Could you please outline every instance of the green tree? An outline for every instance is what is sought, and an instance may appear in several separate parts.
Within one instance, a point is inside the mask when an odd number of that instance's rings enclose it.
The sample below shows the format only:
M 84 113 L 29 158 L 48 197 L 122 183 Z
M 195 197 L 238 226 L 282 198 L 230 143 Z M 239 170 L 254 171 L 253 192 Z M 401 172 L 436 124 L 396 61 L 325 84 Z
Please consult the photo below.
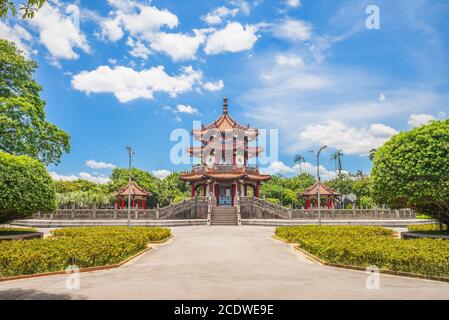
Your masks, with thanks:
M 28 217 L 34 213 L 39 211 L 48 212 L 54 210 L 56 206 L 56 194 L 54 185 L 50 176 L 42 163 L 27 156 L 16 156 L 0 152 L 0 221 L 7 221 L 11 219 L 22 218 Z
M 79 179 L 81 180 L 69 181 L 54 181 L 57 193 L 67 193 L 79 191 L 86 192 L 90 192 L 101 191 L 105 190 L 107 186 L 105 185 L 101 185 L 85 180 Z
M 342 164 L 343 150 L 338 150 L 334 152 L 331 157 L 331 160 L 334 160 L 336 163 L 336 168 L 338 171 L 338 176 L 341 176 L 342 174 Z
M 180 202 L 185 198 L 190 198 L 189 188 L 187 183 L 179 179 L 180 174 L 174 172 L 165 178 L 159 181 L 159 204 L 162 206 L 166 206 L 172 203 Z
M 449 167 L 449 119 L 442 121 L 435 121 L 407 132 L 403 132 L 394 136 L 377 151 L 374 160 L 374 164 L 371 174 L 372 183 L 371 187 L 373 198 L 379 203 L 386 204 L 393 208 L 410 207 L 421 213 L 431 216 L 449 226 L 449 181 L 448 177 Z
M 22 18 L 33 18 L 36 11 L 40 9 L 48 0 L 27 0 L 20 5 L 19 9 L 22 13 Z M 15 2 L 11 0 L 0 0 L 0 19 L 6 19 L 7 15 L 16 16 L 18 11 Z
M 45 101 L 40 98 L 41 87 L 35 81 L 32 76 L 37 67 L 36 62 L 27 60 L 16 47 L 15 45 L 5 40 L 0 40 L 0 150 L 15 155 L 26 155 L 41 160 L 44 164 L 59 163 L 63 152 L 70 152 L 69 135 L 65 132 L 47 121 L 44 109 Z
M 302 174 L 302 163 L 305 163 L 305 159 L 304 156 L 297 154 L 294 159 L 294 163 L 299 165 L 299 174 Z

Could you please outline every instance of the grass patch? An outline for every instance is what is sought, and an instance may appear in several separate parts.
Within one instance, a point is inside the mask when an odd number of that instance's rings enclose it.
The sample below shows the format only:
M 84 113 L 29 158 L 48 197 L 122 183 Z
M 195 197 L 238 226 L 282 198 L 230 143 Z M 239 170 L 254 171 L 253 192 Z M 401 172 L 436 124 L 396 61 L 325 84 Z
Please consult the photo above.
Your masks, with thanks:
M 64 270 L 71 265 L 83 268 L 117 264 L 145 249 L 149 242 L 165 240 L 171 236 L 170 230 L 166 228 L 154 227 L 133 227 L 129 229 L 125 227 L 94 227 L 90 228 L 71 228 L 54 230 L 52 238 L 23 241 L 13 241 L 0 243 L 0 277 L 6 277 L 60 271 Z
M 371 265 L 378 266 L 380 270 L 412 273 L 427 276 L 449 278 L 449 241 L 438 239 L 417 239 L 409 240 L 395 239 L 393 230 L 377 227 L 349 226 L 296 226 L 294 227 L 281 227 L 276 229 L 276 235 L 289 242 L 297 243 L 300 248 L 328 262 L 332 263 L 366 268 Z
M 9 236 L 26 234 L 33 233 L 37 232 L 37 230 L 32 228 L 0 228 L 0 236 Z

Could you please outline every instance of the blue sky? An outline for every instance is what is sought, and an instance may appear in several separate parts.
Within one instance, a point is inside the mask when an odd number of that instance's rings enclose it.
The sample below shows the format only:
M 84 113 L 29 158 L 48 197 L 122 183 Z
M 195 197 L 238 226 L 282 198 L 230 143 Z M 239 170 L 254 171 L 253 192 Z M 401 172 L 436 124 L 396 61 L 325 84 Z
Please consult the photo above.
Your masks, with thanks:
M 279 130 L 279 159 L 264 171 L 290 176 L 298 173 L 298 167 L 293 165 L 293 156 L 298 153 L 306 157 L 305 171 L 315 173 L 314 159 L 308 151 L 322 144 L 329 146 L 322 159 L 322 174 L 328 178 L 333 178 L 335 169 L 329 155 L 336 149 L 344 149 L 343 165 L 345 170 L 370 172 L 371 164 L 367 157 L 369 150 L 377 147 L 392 135 L 435 119 L 447 119 L 449 110 L 448 56 L 449 2 L 424 0 L 370 1 L 297 0 L 275 1 L 262 0 L 252 1 L 141 1 L 111 0 L 107 1 L 51 1 L 30 21 L 11 19 L 0 23 L 0 37 L 14 41 L 29 57 L 39 62 L 36 78 L 44 89 L 43 96 L 47 101 L 46 111 L 48 119 L 71 134 L 72 152 L 64 156 L 60 165 L 48 167 L 54 178 L 66 180 L 81 178 L 105 183 L 112 168 L 128 166 L 125 145 L 130 145 L 137 151 L 133 161 L 136 167 L 151 171 L 161 177 L 172 171 L 188 170 L 189 166 L 171 164 L 170 151 L 174 144 L 168 137 L 175 128 L 191 129 L 193 120 L 200 120 L 206 124 L 220 116 L 223 96 L 230 97 L 230 114 L 241 123 L 254 127 Z M 367 29 L 365 23 L 368 16 L 364 9 L 374 3 L 380 10 L 380 29 Z

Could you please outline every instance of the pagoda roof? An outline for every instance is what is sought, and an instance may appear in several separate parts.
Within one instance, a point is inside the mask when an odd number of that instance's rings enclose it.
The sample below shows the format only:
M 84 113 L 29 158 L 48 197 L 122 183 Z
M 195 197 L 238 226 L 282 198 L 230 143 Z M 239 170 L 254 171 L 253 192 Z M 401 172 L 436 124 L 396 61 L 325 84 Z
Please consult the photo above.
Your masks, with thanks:
M 221 132 L 226 131 L 238 129 L 236 130 L 243 130 L 247 134 L 249 130 L 253 135 L 258 135 L 258 130 L 250 127 L 249 125 L 244 126 L 240 124 L 229 115 L 228 108 L 228 98 L 225 97 L 223 101 L 223 112 L 221 116 L 213 122 L 207 126 L 204 126 L 200 129 L 194 129 L 193 132 L 194 134 L 203 133 L 212 130 L 217 130 Z
M 320 183 L 316 182 L 313 186 L 310 187 L 305 189 L 304 191 L 300 193 L 300 195 L 307 196 L 313 195 L 317 195 L 318 191 L 318 184 L 320 188 L 320 195 L 339 195 L 339 193 L 335 190 L 322 183 Z
M 147 191 L 141 187 L 136 183 L 136 182 L 132 181 L 120 189 L 119 190 L 115 195 L 118 196 L 128 196 L 129 192 L 129 188 L 131 188 L 131 193 L 130 191 L 131 196 L 152 196 L 152 193 Z
M 193 182 L 207 179 L 220 180 L 230 180 L 245 179 L 253 181 L 266 181 L 271 179 L 271 175 L 265 175 L 253 170 L 249 171 L 244 167 L 241 168 L 234 171 L 230 171 L 226 172 L 215 170 L 212 168 L 208 168 L 201 172 L 194 171 L 186 173 L 181 173 L 180 178 L 181 180 L 186 181 Z

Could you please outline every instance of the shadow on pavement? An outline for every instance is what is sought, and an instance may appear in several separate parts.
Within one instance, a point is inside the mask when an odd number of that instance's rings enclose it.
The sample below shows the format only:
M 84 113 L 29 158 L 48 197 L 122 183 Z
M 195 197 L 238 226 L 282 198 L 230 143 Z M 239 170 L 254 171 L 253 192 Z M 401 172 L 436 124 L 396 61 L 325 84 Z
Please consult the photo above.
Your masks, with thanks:
M 84 300 L 85 298 L 81 296 L 77 295 L 66 294 L 60 293 L 51 293 L 43 292 L 38 290 L 30 289 L 8 289 L 0 291 L 0 300 Z

